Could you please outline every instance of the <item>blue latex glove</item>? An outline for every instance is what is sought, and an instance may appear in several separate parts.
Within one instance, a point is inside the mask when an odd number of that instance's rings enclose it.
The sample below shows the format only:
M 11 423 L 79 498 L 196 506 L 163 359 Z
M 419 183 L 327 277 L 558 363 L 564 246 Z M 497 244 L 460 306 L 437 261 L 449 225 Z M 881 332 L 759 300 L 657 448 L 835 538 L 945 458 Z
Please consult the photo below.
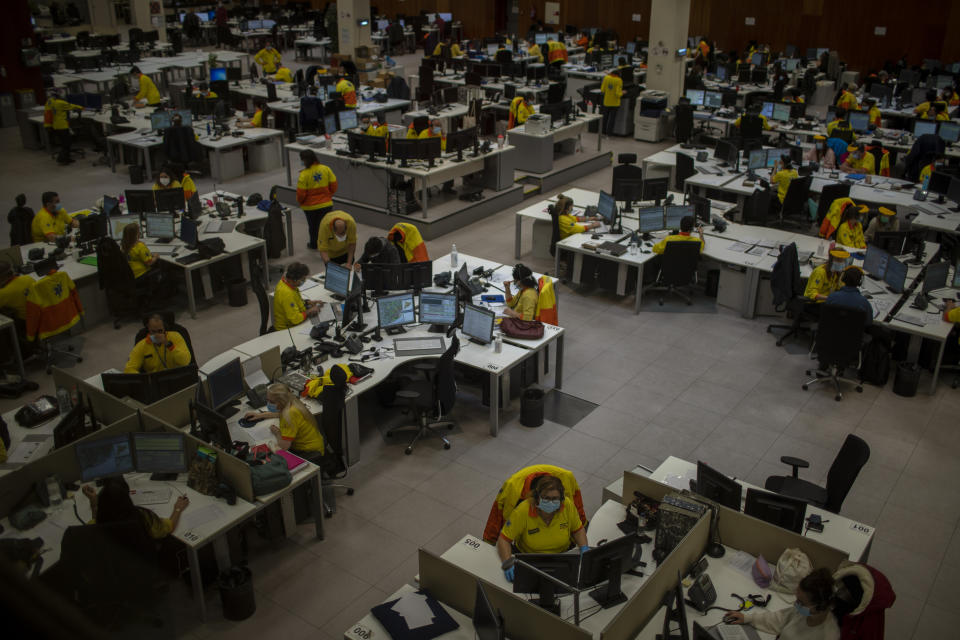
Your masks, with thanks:
M 505 578 L 509 582 L 513 582 L 515 574 L 515 567 L 512 566 L 504 571 Z
M 583 553 L 584 553 L 590 550 L 590 546 L 589 545 L 585 545 L 580 547 L 580 552 Z

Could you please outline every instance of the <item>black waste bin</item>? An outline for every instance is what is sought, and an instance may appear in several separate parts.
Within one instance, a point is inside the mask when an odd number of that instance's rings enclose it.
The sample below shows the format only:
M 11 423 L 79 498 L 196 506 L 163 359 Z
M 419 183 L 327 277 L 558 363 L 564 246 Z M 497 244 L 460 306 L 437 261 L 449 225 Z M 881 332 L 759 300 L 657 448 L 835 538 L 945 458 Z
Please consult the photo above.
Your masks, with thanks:
M 544 390 L 535 388 L 528 388 L 523 392 L 521 400 L 521 409 L 520 422 L 523 426 L 530 427 L 538 427 L 542 425 L 544 420 Z
M 235 566 L 230 569 L 221 572 L 218 581 L 224 618 L 230 620 L 239 621 L 249 618 L 256 610 L 255 596 L 252 581 L 251 571 L 246 566 Z
M 915 397 L 918 387 L 921 373 L 921 369 L 916 363 L 902 362 L 898 365 L 893 386 L 893 392 L 904 397 Z
M 247 305 L 247 288 L 246 281 L 242 279 L 235 279 L 227 282 L 229 305 L 233 307 L 241 307 Z

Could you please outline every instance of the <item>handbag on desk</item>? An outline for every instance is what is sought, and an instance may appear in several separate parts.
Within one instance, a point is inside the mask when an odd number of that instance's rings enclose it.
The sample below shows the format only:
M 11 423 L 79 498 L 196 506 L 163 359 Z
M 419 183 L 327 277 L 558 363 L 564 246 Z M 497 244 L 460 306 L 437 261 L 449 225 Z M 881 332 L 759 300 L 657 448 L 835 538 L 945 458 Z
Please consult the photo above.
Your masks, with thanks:
M 542 338 L 544 334 L 544 327 L 542 322 L 534 320 L 528 321 L 510 317 L 506 317 L 501 320 L 500 329 L 504 335 L 517 339 L 527 339 L 534 340 Z
M 274 492 L 287 486 L 292 482 L 292 475 L 288 467 L 287 461 L 284 457 L 271 452 L 272 453 L 257 453 L 252 460 L 247 459 L 250 465 L 253 495 L 256 496 Z

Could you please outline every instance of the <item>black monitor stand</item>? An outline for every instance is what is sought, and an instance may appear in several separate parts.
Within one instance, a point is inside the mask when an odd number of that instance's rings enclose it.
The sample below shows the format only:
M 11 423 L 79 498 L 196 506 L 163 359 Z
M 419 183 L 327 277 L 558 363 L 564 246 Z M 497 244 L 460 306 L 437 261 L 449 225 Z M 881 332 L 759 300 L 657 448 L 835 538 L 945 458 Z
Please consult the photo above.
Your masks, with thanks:
M 612 607 L 624 602 L 628 599 L 621 590 L 621 584 L 622 562 L 619 558 L 611 561 L 608 566 L 608 575 L 606 584 L 589 592 L 589 595 L 601 605 L 604 609 Z
M 560 603 L 556 596 L 556 585 L 552 582 L 548 580 L 541 580 L 540 585 L 539 598 L 531 600 L 530 602 L 560 617 Z
M 394 327 L 388 327 L 383 330 L 386 334 L 391 336 L 406 333 L 405 327 L 401 326 Z
M 240 406 L 240 400 L 236 399 L 225 405 L 219 408 L 217 411 L 223 418 L 228 419 L 234 415 L 239 412 Z
M 429 333 L 446 333 L 448 328 L 446 325 L 436 324 L 431 324 L 428 330 Z
M 462 162 L 464 161 L 463 154 L 463 150 L 462 146 L 458 146 L 457 154 L 457 158 L 450 160 L 453 162 Z

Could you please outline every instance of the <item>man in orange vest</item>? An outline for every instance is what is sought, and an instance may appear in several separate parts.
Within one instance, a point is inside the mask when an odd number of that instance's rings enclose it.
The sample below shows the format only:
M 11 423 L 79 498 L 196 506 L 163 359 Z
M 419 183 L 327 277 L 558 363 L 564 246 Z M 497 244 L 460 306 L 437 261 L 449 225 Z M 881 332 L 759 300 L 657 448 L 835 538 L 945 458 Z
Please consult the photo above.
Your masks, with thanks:
M 332 197 L 337 189 L 337 181 L 336 177 L 330 168 L 321 164 L 312 150 L 307 149 L 300 152 L 300 157 L 305 168 L 300 172 L 297 183 L 297 201 L 307 218 L 309 231 L 308 248 L 317 250 L 317 239 L 320 228 L 320 222 L 326 212 L 331 210 L 333 204 Z

